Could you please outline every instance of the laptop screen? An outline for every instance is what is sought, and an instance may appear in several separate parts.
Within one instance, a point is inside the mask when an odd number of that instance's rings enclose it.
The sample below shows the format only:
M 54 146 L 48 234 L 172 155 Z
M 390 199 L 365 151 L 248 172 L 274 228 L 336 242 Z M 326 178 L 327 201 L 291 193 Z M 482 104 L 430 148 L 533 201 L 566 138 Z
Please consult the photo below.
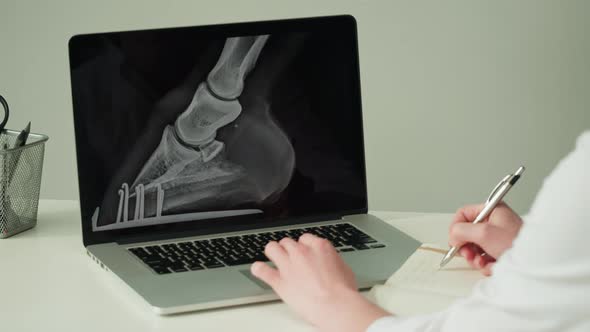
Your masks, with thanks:
M 367 205 L 356 25 L 351 16 L 332 17 L 79 35 L 72 38 L 69 45 L 81 210 L 85 245 L 146 236 L 203 234 L 311 221 L 324 217 L 366 212 Z

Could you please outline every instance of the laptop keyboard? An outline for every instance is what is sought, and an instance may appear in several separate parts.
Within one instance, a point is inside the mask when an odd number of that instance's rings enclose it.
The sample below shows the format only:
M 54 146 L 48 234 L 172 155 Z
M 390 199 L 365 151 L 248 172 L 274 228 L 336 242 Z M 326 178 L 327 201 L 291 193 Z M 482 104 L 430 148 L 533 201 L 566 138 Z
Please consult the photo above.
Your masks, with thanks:
M 264 247 L 270 241 L 277 241 L 286 237 L 297 239 L 304 233 L 310 233 L 329 240 L 339 252 L 345 252 L 381 248 L 386 247 L 349 223 L 341 224 L 316 226 L 297 229 L 293 229 L 225 237 L 203 240 L 181 242 L 130 248 L 128 250 L 136 256 L 148 266 L 157 274 L 163 274 L 210 269 L 246 264 L 250 264 L 256 261 L 269 261 L 264 254 Z

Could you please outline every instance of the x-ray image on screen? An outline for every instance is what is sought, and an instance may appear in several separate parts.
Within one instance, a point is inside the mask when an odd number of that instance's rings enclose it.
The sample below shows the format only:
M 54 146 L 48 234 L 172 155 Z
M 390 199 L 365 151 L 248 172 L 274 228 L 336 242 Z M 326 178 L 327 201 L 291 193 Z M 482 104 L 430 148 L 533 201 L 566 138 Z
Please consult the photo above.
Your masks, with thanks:
M 75 54 L 72 76 L 77 140 L 81 175 L 92 179 L 80 186 L 89 188 L 82 204 L 94 232 L 238 216 L 278 216 L 311 209 L 308 200 L 312 199 L 328 208 L 332 204 L 325 194 L 338 192 L 344 201 L 363 195 L 362 165 L 355 164 L 353 157 L 363 142 L 346 142 L 346 132 L 354 118 L 338 95 L 347 91 L 346 83 L 337 82 L 344 73 L 336 67 L 338 48 L 348 46 L 338 39 L 301 33 L 292 33 L 215 38 L 184 32 L 137 31 L 87 40 L 93 55 Z
M 176 119 L 174 123 L 165 127 L 159 144 L 131 184 L 123 182 L 118 192 L 119 199 L 115 223 L 99 225 L 100 210 L 98 206 L 92 220 L 95 230 L 119 228 L 168 222 L 188 221 L 197 219 L 263 212 L 256 209 L 223 210 L 202 212 L 182 212 L 189 208 L 199 210 L 211 208 L 220 201 L 240 203 L 262 202 L 280 193 L 288 185 L 294 166 L 294 151 L 286 136 L 268 114 L 268 106 L 262 99 L 258 105 L 260 115 L 250 121 L 248 130 L 259 132 L 264 136 L 245 136 L 254 150 L 258 144 L 265 144 L 265 155 L 250 154 L 250 158 L 272 159 L 280 155 L 283 162 L 275 164 L 255 159 L 255 167 L 275 168 L 257 172 L 247 172 L 248 161 L 237 163 L 228 159 L 224 152 L 225 147 L 222 137 L 217 137 L 217 131 L 224 126 L 230 125 L 239 117 L 243 110 L 238 98 L 244 90 L 244 81 L 249 72 L 253 70 L 269 35 L 227 38 L 217 62 L 204 81 L 199 84 L 189 105 Z

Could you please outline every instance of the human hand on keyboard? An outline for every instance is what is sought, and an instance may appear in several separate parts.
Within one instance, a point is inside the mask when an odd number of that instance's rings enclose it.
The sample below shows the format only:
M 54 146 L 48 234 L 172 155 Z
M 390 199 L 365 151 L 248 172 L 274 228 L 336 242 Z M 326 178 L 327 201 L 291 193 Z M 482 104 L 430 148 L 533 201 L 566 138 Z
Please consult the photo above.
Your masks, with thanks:
M 311 234 L 303 234 L 298 241 L 288 238 L 284 238 L 278 242 L 274 241 L 269 242 L 265 248 L 265 255 L 276 265 L 276 269 L 269 266 L 262 262 L 255 262 L 251 267 L 252 274 L 268 284 L 295 312 L 312 324 L 324 331 L 363 331 L 376 319 L 389 314 L 368 301 L 358 292 L 354 274 L 338 254 L 329 241 Z M 340 314 L 346 312 L 345 318 Z

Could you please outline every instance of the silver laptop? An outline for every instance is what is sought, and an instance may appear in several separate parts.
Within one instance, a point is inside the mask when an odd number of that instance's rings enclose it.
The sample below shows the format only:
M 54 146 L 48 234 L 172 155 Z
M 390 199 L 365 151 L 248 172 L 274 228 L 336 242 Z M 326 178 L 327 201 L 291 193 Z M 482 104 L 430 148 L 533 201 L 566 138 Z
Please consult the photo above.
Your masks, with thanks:
M 368 213 L 356 24 L 351 15 L 300 19 L 76 35 L 69 41 L 69 48 L 83 238 L 88 254 L 142 297 L 159 315 L 273 300 L 278 299 L 271 289 L 248 272 L 253 261 L 268 261 L 262 252 L 266 243 L 286 237 L 296 238 L 307 232 L 329 239 L 356 274 L 360 289 L 385 281 L 419 245 L 416 241 Z

